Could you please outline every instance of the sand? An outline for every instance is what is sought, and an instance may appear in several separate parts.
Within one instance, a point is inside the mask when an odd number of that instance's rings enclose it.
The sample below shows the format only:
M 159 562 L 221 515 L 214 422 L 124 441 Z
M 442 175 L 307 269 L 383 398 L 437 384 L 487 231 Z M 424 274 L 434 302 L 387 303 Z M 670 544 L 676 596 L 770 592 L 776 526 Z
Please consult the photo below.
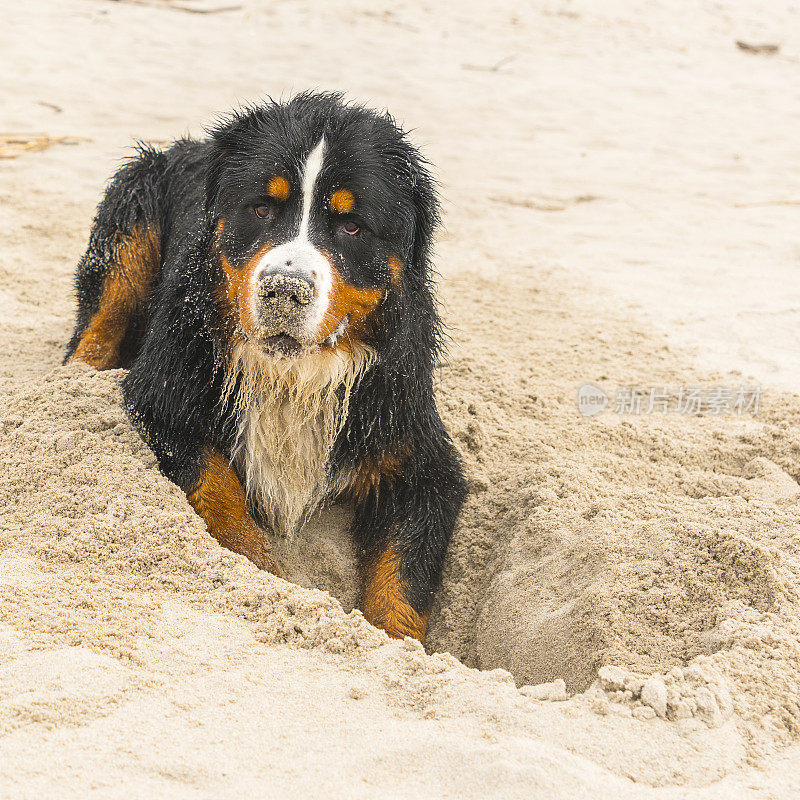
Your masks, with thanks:
M 33 0 L 10 13 L 0 39 L 7 79 L 0 87 L 4 160 L 0 164 L 0 675 L 0 797 L 324 797 L 783 798 L 800 792 L 800 400 L 799 325 L 792 171 L 800 103 L 784 90 L 796 70 L 798 13 L 779 3 L 763 23 L 755 3 L 731 5 L 550 3 L 534 9 L 462 4 L 445 14 L 425 5 L 402 10 L 351 1 L 333 7 L 245 2 L 225 13 L 195 14 L 224 4 Z M 338 88 L 396 113 L 438 166 L 447 223 L 437 245 L 443 303 L 453 339 L 437 378 L 441 412 L 466 460 L 472 491 L 452 544 L 426 644 L 390 641 L 353 610 L 357 595 L 347 507 L 324 510 L 292 541 L 275 537 L 275 550 L 291 582 L 275 579 L 218 546 L 131 428 L 120 407 L 118 372 L 59 365 L 71 322 L 70 278 L 103 183 L 133 137 L 160 141 L 202 125 L 237 102 L 309 87 Z M 612 393 L 619 386 L 764 386 L 761 408 L 754 415 L 579 415 L 575 391 L 588 380 Z M 735 48 L 735 39 L 781 43 L 777 56 L 752 55 Z

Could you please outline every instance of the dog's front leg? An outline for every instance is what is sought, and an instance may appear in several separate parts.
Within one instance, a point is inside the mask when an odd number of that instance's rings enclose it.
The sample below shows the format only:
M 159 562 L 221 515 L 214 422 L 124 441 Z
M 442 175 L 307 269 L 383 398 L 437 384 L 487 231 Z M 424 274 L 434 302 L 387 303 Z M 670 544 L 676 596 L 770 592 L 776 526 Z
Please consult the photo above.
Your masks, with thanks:
M 422 463 L 411 455 L 399 465 L 396 459 L 385 458 L 371 461 L 369 478 L 355 481 L 352 495 L 355 500 L 353 531 L 360 548 L 364 587 L 362 607 L 366 619 L 395 638 L 412 637 L 424 643 L 433 597 L 439 583 L 445 555 L 458 513 L 465 497 L 465 489 L 459 461 L 449 444 L 433 457 L 429 454 Z
M 260 568 L 278 576 L 282 573 L 273 558 L 266 534 L 253 520 L 247 508 L 245 494 L 240 482 L 229 461 L 218 450 L 210 449 L 204 455 L 198 485 L 186 496 L 196 512 L 205 522 L 209 532 L 223 546 L 248 558 Z
M 370 623 L 384 630 L 393 638 L 413 637 L 424 643 L 427 628 L 433 589 L 420 580 L 411 558 L 399 542 L 393 541 L 367 559 L 363 567 L 364 581 L 363 614 Z

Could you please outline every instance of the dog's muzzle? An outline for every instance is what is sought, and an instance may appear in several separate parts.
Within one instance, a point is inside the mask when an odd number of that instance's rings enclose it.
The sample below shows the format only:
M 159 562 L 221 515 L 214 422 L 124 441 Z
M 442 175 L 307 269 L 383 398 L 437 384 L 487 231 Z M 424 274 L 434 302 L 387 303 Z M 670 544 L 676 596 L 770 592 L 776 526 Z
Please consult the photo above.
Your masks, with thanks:
M 285 354 L 307 352 L 318 347 L 317 335 L 323 320 L 328 312 L 329 297 L 332 281 L 331 266 L 325 255 L 306 240 L 292 240 L 267 252 L 254 272 L 253 292 L 257 319 L 257 338 L 266 349 Z M 293 342 L 298 346 L 287 348 Z
M 260 324 L 263 334 L 269 336 L 280 333 L 296 334 L 303 328 L 308 308 L 314 299 L 314 287 L 305 277 L 285 273 L 264 274 L 259 280 L 257 286 L 257 294 Z

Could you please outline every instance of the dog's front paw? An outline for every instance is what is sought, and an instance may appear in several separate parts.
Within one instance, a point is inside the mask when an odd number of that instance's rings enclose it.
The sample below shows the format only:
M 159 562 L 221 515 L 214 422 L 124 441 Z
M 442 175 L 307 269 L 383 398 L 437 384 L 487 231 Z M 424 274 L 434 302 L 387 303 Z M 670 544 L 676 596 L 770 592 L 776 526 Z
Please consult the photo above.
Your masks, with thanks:
M 258 567 L 278 577 L 283 577 L 283 573 L 273 556 L 269 546 L 262 546 L 252 555 L 248 556 Z

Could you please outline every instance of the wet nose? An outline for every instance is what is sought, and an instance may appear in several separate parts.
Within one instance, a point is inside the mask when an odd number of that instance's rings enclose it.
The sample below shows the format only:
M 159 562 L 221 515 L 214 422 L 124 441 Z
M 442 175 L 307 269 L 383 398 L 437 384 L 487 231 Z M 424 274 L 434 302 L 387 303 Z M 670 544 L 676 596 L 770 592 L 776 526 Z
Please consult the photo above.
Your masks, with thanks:
M 258 292 L 262 301 L 265 305 L 283 309 L 287 311 L 296 310 L 308 305 L 313 300 L 313 286 L 308 280 L 301 276 L 284 273 L 264 274 L 259 281 Z

